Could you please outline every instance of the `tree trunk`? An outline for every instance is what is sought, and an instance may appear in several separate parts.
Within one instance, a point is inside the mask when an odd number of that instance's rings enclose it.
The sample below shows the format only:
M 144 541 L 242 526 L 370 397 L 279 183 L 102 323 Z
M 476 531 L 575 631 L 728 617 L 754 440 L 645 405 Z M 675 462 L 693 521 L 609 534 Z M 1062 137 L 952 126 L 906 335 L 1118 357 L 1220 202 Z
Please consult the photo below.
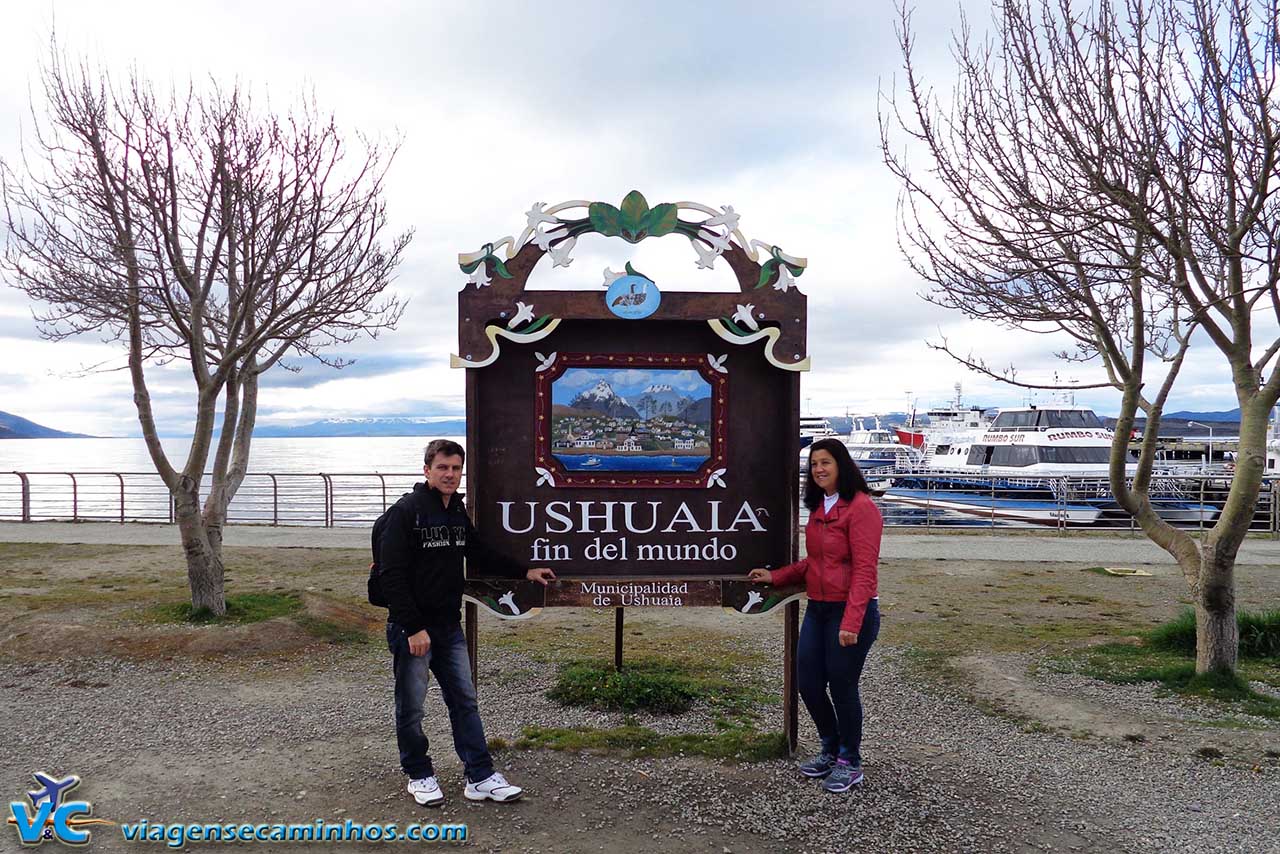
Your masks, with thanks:
M 186 561 L 193 610 L 207 609 L 218 617 L 226 614 L 224 588 L 224 565 L 222 556 L 220 531 L 212 538 L 201 516 L 197 484 L 175 493 L 175 516 L 181 535 Z
M 1236 616 L 1234 578 L 1234 555 L 1228 557 L 1219 553 L 1212 543 L 1205 543 L 1202 547 L 1200 578 L 1195 600 L 1196 624 L 1196 672 L 1235 671 L 1238 657 L 1238 626 Z

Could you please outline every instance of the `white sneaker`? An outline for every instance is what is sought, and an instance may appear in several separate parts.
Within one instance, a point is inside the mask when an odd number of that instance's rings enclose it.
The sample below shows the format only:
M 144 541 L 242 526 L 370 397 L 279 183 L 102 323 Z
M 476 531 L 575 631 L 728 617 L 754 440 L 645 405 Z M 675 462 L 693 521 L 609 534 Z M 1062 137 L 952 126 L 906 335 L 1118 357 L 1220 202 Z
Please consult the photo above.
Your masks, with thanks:
M 407 790 L 419 805 L 437 806 L 443 803 L 445 798 L 435 775 L 423 778 L 411 779 L 407 786 Z
M 471 800 L 481 800 L 490 799 L 500 802 L 514 801 L 522 796 L 523 788 L 509 784 L 502 774 L 496 772 L 484 780 L 476 783 L 468 782 L 464 793 L 465 797 Z

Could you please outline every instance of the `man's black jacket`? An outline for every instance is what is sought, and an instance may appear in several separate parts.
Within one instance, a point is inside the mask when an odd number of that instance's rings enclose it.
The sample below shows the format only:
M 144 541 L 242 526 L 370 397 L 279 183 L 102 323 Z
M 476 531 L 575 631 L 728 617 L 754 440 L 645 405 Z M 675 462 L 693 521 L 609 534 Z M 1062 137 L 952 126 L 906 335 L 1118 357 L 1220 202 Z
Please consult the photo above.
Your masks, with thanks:
M 419 483 L 392 507 L 380 541 L 379 561 L 383 569 L 383 585 L 389 604 L 389 618 L 411 635 L 426 627 L 456 622 L 459 618 L 464 577 L 464 558 L 474 574 L 524 577 L 526 570 L 521 564 L 489 548 L 481 539 L 467 515 L 462 494 L 455 492 L 446 508 L 438 490 Z

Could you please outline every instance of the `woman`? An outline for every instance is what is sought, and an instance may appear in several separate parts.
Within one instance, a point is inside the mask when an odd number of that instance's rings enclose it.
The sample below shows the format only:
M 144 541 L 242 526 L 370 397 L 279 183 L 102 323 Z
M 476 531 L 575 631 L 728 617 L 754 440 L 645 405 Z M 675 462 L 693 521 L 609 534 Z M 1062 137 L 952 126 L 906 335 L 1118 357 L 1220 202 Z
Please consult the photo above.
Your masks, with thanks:
M 878 561 L 883 522 L 868 485 L 844 444 L 834 438 L 814 441 L 809 458 L 809 473 L 804 500 L 810 512 L 806 530 L 806 559 L 776 570 L 753 568 L 747 577 L 752 581 L 784 586 L 805 580 L 808 603 L 798 645 L 798 689 L 821 738 L 821 754 L 798 767 L 806 777 L 824 778 L 823 787 L 833 793 L 845 792 L 863 781 L 860 750 L 863 716 L 858 684 L 866 657 L 879 632 L 880 622 L 877 593 Z

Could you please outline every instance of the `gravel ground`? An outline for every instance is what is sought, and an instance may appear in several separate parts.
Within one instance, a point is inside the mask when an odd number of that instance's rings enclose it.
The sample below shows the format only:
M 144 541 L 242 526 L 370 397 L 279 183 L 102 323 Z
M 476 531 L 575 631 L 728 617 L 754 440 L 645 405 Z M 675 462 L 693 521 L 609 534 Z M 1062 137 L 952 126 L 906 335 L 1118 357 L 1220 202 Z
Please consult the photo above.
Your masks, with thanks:
M 434 813 L 415 806 L 403 792 L 392 736 L 391 681 L 386 652 L 373 646 L 326 650 L 293 660 L 186 659 L 135 664 L 114 659 L 0 665 L 0 780 L 10 798 L 29 787 L 34 769 L 80 774 L 98 816 L 115 820 L 334 820 L 467 822 L 476 850 L 493 851 L 1035 851 L 1280 851 L 1280 763 L 1213 762 L 1157 743 L 1133 744 L 1028 730 L 1022 721 L 984 714 L 945 685 L 923 680 L 900 650 L 883 644 L 873 651 L 862 685 L 867 708 L 866 785 L 848 796 L 834 797 L 796 776 L 789 761 L 724 764 L 697 758 L 639 759 L 537 751 L 502 750 L 498 761 L 530 794 L 518 805 L 472 804 L 463 799 L 438 692 L 429 699 L 429 733 L 449 804 Z M 622 723 L 622 715 L 560 708 L 544 698 L 551 669 L 517 648 L 482 645 L 481 698 L 488 734 L 512 741 L 526 724 L 611 726 Z M 780 631 L 774 620 L 735 624 L 738 641 L 780 660 Z M 1095 692 L 1131 712 L 1170 716 L 1172 702 L 1111 686 Z M 667 732 L 710 731 L 711 718 L 704 712 L 674 718 L 640 715 L 637 722 Z M 1038 677 L 1049 691 L 1094 692 L 1090 681 L 1046 672 Z M 97 831 L 94 850 L 130 850 L 114 831 Z M 739 675 L 779 688 L 776 670 L 756 667 Z M 759 710 L 762 728 L 781 727 L 779 710 L 772 706 Z M 802 711 L 801 741 L 812 750 L 815 735 Z

